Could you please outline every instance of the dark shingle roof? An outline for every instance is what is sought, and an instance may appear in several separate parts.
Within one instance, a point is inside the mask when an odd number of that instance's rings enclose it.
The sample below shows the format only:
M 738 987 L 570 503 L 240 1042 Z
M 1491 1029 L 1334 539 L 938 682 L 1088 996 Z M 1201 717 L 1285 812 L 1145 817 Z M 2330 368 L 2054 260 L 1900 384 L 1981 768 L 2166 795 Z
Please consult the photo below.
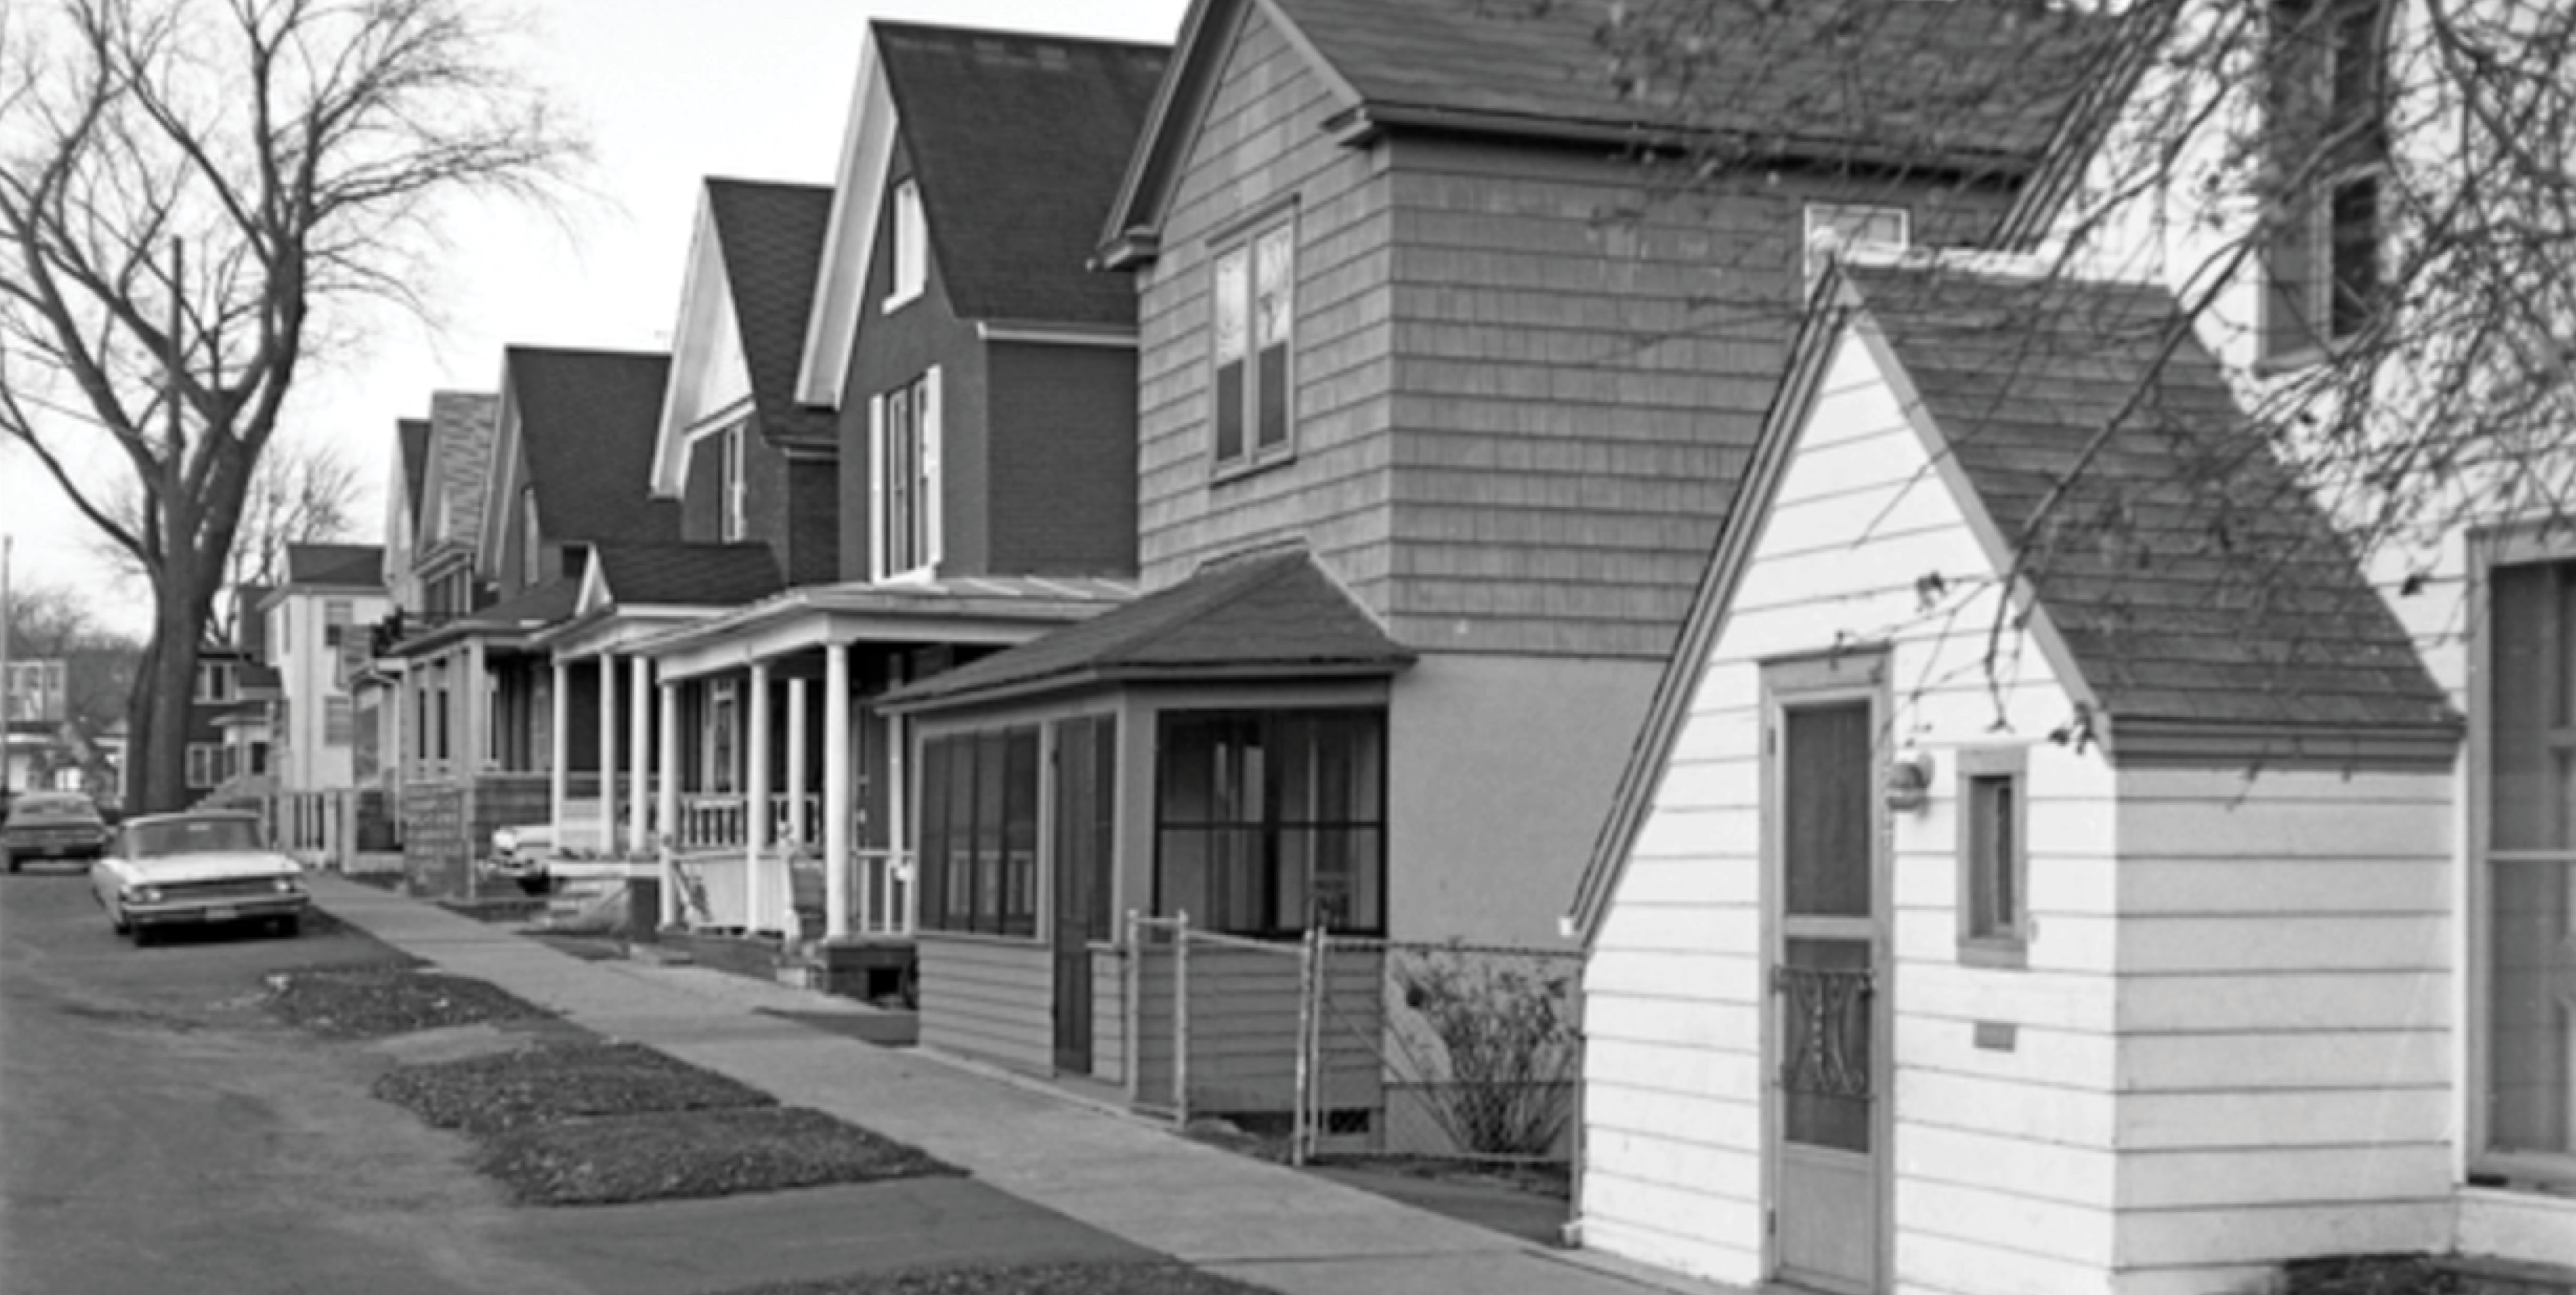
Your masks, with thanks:
M 515 628 L 547 625 L 569 618 L 577 607 L 581 580 L 569 577 L 561 577 L 532 587 L 453 622 L 457 626 Z
M 784 587 L 775 557 L 766 545 L 757 543 L 626 543 L 597 544 L 593 553 L 610 596 L 620 605 L 738 606 L 777 593 Z
M 836 423 L 830 411 L 805 408 L 795 400 L 795 386 L 834 195 L 831 187 L 757 182 L 711 177 L 706 182 L 708 203 L 763 436 L 770 441 L 829 446 L 836 442 Z
M 505 369 L 516 411 L 523 453 L 546 537 L 561 540 L 675 541 L 681 532 L 677 503 L 649 499 L 650 476 L 669 362 L 664 354 L 567 350 L 514 346 L 507 349 Z
M 1109 209 L 1169 56 L 1165 47 L 1006 32 L 876 22 L 875 39 L 923 199 L 930 237 L 953 308 L 961 318 L 1129 326 L 1135 319 L 1134 285 L 1123 276 L 1086 271 L 1093 234 Z
M 1305 551 L 1270 551 L 1212 564 L 1189 579 L 1091 619 L 895 692 L 895 702 L 945 701 L 1001 691 L 1098 679 L 1179 679 L 1218 669 L 1233 675 L 1332 668 L 1392 672 L 1414 660 Z
M 326 543 L 288 545 L 286 553 L 288 585 L 379 586 L 383 581 L 383 549 L 379 546 Z
M 2199 343 L 2170 293 L 2149 286 L 1987 276 L 1945 266 L 1853 266 L 1844 271 L 2007 545 L 2014 545 L 2085 680 L 2110 714 L 2115 754 L 2122 719 L 2302 726 L 2448 727 L 2452 712 L 2401 626 L 2328 518 L 2238 406 L 2216 359 Z
M 408 512 L 404 522 L 417 529 L 427 475 L 432 426 L 429 419 L 399 419 L 397 423 L 398 450 L 406 493 L 405 498 Z
M 1903 160 L 2036 160 L 2118 29 L 2118 20 L 2011 0 L 1869 0 L 1842 4 L 1778 3 L 1774 0 L 1705 0 L 1657 28 L 1641 83 L 1625 87 L 1612 74 L 1604 33 L 1616 0 L 1562 0 L 1546 5 L 1497 6 L 1486 0 L 1277 0 L 1298 30 L 1372 108 L 1458 116 L 1491 126 L 1517 121 L 1658 129 L 1678 124 L 1744 141 L 1759 151 L 1844 158 L 1854 151 Z

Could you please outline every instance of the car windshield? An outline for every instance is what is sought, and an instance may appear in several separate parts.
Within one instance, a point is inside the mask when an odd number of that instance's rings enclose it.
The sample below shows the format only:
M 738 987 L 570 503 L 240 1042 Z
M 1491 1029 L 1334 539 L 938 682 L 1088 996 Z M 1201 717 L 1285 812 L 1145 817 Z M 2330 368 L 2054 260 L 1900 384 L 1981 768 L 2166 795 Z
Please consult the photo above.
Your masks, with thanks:
M 9 817 L 13 819 L 77 819 L 85 821 L 97 818 L 94 807 L 87 797 L 74 794 L 53 794 L 29 793 L 20 795 L 10 806 Z
M 129 824 L 123 836 L 126 855 L 137 859 L 203 853 L 260 849 L 256 821 L 245 818 L 199 818 Z

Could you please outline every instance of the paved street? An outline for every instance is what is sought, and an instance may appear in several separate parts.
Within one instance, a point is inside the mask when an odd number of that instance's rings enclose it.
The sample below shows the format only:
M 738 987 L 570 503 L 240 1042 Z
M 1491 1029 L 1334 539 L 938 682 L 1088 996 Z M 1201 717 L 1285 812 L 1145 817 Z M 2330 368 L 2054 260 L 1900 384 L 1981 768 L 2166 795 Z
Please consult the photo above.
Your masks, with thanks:
M 395 1295 L 623 1293 L 669 1295 L 977 1256 L 994 1259 L 1142 1258 L 1144 1252 L 971 1180 L 939 1179 L 710 1201 L 580 1210 L 513 1209 L 461 1163 L 467 1144 L 368 1096 L 369 1082 L 391 1061 L 389 1048 L 319 1044 L 275 1022 L 257 1003 L 266 972 L 382 956 L 383 948 L 327 922 L 298 940 L 255 935 L 183 936 L 141 951 L 114 936 L 89 900 L 78 869 L 40 866 L 0 883 L 0 1228 L 0 1290 L 115 1295 L 179 1291 Z

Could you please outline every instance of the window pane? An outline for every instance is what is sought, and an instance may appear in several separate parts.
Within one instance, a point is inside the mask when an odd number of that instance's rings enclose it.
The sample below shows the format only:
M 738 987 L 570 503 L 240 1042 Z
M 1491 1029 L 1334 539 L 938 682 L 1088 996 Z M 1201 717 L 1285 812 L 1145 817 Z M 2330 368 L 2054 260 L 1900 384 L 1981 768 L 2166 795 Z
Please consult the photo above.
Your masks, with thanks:
M 947 924 L 944 903 L 947 892 L 949 838 L 947 813 L 954 775 L 953 740 L 942 738 L 924 743 L 922 760 L 921 821 L 918 826 L 918 882 L 924 894 L 935 898 L 919 918 L 930 929 L 945 929 Z
M 973 929 L 990 933 L 1000 930 L 1007 776 L 1006 736 L 999 731 L 980 734 L 976 741 L 976 794 L 974 804 L 975 893 L 973 903 Z
M 2551 722 L 2568 711 L 2570 683 L 2576 679 L 2576 639 L 2567 634 L 2570 563 L 2495 567 L 2491 579 L 2490 655 L 2492 671 L 2490 818 L 2493 846 L 2510 850 L 2576 848 L 2570 817 L 2576 813 L 2576 793 L 2571 793 L 2571 757 L 2576 755 L 2563 725 Z
M 1037 734 L 1034 729 L 1019 729 L 1008 733 L 1004 829 L 1005 863 L 1001 929 L 1005 934 L 1034 935 L 1036 927 L 1039 756 Z
M 1160 820 L 1166 824 L 1205 824 L 1215 818 L 1213 779 L 1215 727 L 1207 721 L 1172 721 L 1165 724 L 1162 757 Z
M 2334 187 L 2330 199 L 2329 245 L 2331 258 L 2329 323 L 2332 336 L 2339 338 L 2355 334 L 2367 323 L 2379 293 L 2377 261 L 2380 229 L 2378 177 L 2373 173 L 2348 178 Z
M 1216 370 L 1212 403 L 1214 427 L 1215 456 L 1220 462 L 1240 458 L 1244 448 L 1244 389 L 1246 366 L 1244 361 L 1237 359 L 1221 363 Z
M 1215 297 L 1213 326 L 1216 358 L 1220 363 L 1241 358 L 1248 352 L 1249 302 L 1248 258 L 1245 250 L 1237 249 L 1219 257 L 1214 272 Z
M 1970 815 L 1969 834 L 1969 933 L 1972 938 L 2008 937 L 2017 933 L 2017 896 L 2015 892 L 2014 779 L 2000 776 L 1971 777 L 1966 812 Z
M 1788 709 L 1784 718 L 1783 755 L 1786 805 L 1783 819 L 1786 911 L 1797 915 L 1867 916 L 1871 913 L 1870 707 L 1867 701 Z
M 947 831 L 945 865 L 948 889 L 942 903 L 948 930 L 972 930 L 974 906 L 973 824 L 975 804 L 975 750 L 971 739 L 961 738 L 954 740 L 947 801 Z
M 1265 346 L 1259 353 L 1256 384 L 1258 412 L 1256 431 L 1257 447 L 1264 448 L 1285 444 L 1289 433 L 1288 406 L 1288 347 L 1283 343 Z
M 2488 1022 L 2489 1141 L 2498 1150 L 2576 1153 L 2576 1035 L 2569 1006 L 2558 987 L 2566 973 L 2562 965 L 2576 939 L 2576 867 L 2562 862 L 2498 862 L 2493 865 L 2489 934 L 2492 983 Z
M 1291 334 L 1293 290 L 1293 227 L 1281 226 L 1264 234 L 1258 243 L 1256 299 L 1256 344 L 1263 348 L 1287 345 Z
M 1185 912 L 1197 916 L 1209 911 L 1208 886 L 1209 833 L 1199 829 L 1170 829 L 1161 833 L 1158 849 L 1159 872 L 1154 912 L 1158 916 L 1168 917 Z

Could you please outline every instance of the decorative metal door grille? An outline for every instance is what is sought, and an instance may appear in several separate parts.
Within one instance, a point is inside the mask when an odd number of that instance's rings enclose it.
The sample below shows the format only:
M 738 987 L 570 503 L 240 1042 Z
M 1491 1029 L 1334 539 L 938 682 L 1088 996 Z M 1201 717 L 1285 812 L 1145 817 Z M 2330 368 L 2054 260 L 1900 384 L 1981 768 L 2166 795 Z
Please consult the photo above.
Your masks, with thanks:
M 1865 1100 L 1872 1096 L 1868 1041 L 1871 1023 L 1870 1006 L 1874 990 L 1872 971 L 1783 966 L 1773 968 L 1773 989 L 1784 998 L 1784 1045 L 1780 1068 L 1780 1084 L 1788 1093 Z

